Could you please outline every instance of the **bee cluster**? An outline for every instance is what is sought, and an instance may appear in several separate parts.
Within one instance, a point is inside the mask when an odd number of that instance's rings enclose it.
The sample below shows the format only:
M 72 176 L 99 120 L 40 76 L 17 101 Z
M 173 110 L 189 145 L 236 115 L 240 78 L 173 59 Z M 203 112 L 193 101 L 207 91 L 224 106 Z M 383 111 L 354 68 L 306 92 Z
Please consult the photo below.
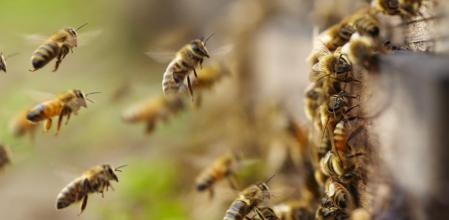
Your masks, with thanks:
M 242 188 L 236 174 L 247 158 L 235 147 L 218 157 L 197 175 L 195 187 L 198 192 L 208 191 L 211 200 L 216 194 L 216 183 L 227 180 L 231 189 L 238 192 L 226 205 L 227 209 L 222 214 L 224 220 L 282 220 L 343 219 L 363 220 L 376 218 L 383 213 L 374 203 L 374 195 L 369 185 L 374 157 L 373 137 L 368 127 L 377 114 L 367 111 L 365 89 L 371 77 L 382 74 L 379 67 L 380 57 L 393 51 L 414 49 L 411 45 L 417 42 L 398 42 L 392 37 L 395 27 L 388 22 L 388 18 L 399 18 L 403 23 L 412 22 L 420 16 L 426 0 L 372 0 L 371 4 L 352 13 L 314 37 L 314 47 L 308 58 L 311 70 L 309 77 L 311 82 L 304 94 L 304 110 L 309 126 L 304 126 L 292 117 L 281 110 L 284 121 L 281 132 L 295 142 L 295 147 L 288 149 L 278 170 L 274 175 L 258 183 L 253 182 Z M 214 55 L 207 50 L 206 44 L 212 35 L 194 40 L 183 46 L 169 62 L 162 77 L 162 89 L 159 95 L 131 106 L 122 113 L 122 120 L 128 123 L 144 123 L 146 134 L 152 133 L 160 121 L 166 121 L 188 108 L 189 103 L 201 107 L 203 92 L 213 87 L 231 73 L 238 72 L 237 90 L 239 90 L 238 101 L 249 112 L 255 108 L 248 88 L 254 85 L 255 73 L 248 61 L 254 36 L 269 18 L 278 12 L 272 1 L 264 0 L 265 7 L 258 8 L 260 17 L 255 16 L 245 25 L 238 26 L 230 36 L 240 49 L 234 52 L 235 66 L 214 60 Z M 33 137 L 38 123 L 43 122 L 44 130 L 48 131 L 52 126 L 52 120 L 57 117 L 56 134 L 60 131 L 63 121 L 67 124 L 72 114 L 76 115 L 82 107 L 87 108 L 87 101 L 94 103 L 88 96 L 99 92 L 85 93 L 78 89 L 72 89 L 25 110 L 10 124 L 13 135 L 22 136 L 28 133 Z M 119 181 L 117 174 L 124 165 L 114 168 L 107 163 L 89 169 L 64 187 L 57 196 L 56 209 L 62 209 L 81 201 L 81 212 L 86 209 L 89 194 L 98 193 L 102 195 L 112 187 L 111 181 Z M 33 72 L 40 69 L 56 58 L 54 71 L 58 70 L 62 61 L 77 44 L 78 31 L 83 25 L 77 28 L 65 28 L 54 34 L 32 54 Z M 267 204 L 273 194 L 268 185 L 275 176 L 290 176 L 285 165 L 288 156 L 291 161 L 290 167 L 299 168 L 303 184 L 296 189 L 301 195 L 294 199 L 284 199 L 275 205 Z M 247 152 L 260 150 L 257 156 L 264 153 L 260 143 L 275 136 L 259 137 L 272 131 L 264 127 L 266 133 L 247 129 L 242 134 L 251 133 L 251 138 L 264 140 L 249 140 Z M 0 168 L 10 163 L 8 151 L 5 146 L 0 145 Z M 6 58 L 0 53 L 0 70 L 6 71 Z M 128 88 L 123 86 L 113 97 L 120 97 Z M 256 117 L 247 117 L 248 127 L 255 128 L 252 123 Z M 253 11 L 258 2 L 248 3 L 248 8 Z M 212 59 L 203 66 L 204 60 Z
M 379 65 L 379 57 L 397 50 L 411 50 L 403 43 L 395 44 L 392 38 L 392 27 L 387 25 L 385 20 L 399 17 L 405 23 L 419 16 L 425 1 L 417 0 L 406 1 L 396 0 L 373 0 L 370 5 L 355 12 L 316 36 L 313 50 L 308 59 L 311 66 L 310 80 L 312 81 L 305 94 L 305 112 L 313 128 L 309 135 L 314 162 L 316 183 L 321 187 L 321 198 L 316 213 L 316 219 L 368 219 L 382 215 L 380 210 L 374 210 L 372 200 L 372 192 L 368 192 L 368 181 L 372 179 L 370 167 L 374 156 L 373 142 L 367 127 L 375 116 L 370 115 L 364 107 L 367 94 L 363 92 L 373 75 L 380 74 Z

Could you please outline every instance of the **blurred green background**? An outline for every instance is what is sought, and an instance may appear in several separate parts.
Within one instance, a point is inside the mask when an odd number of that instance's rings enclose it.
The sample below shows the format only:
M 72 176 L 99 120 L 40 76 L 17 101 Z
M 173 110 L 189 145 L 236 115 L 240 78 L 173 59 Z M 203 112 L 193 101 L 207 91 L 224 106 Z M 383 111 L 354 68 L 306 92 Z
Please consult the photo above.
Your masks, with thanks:
M 264 1 L 234 1 L 216 0 L 212 1 L 100 0 L 92 1 L 17 0 L 0 2 L 0 49 L 4 54 L 21 53 L 7 61 L 9 73 L 0 75 L 0 141 L 11 148 L 13 164 L 0 175 L 0 219 L 201 219 L 222 218 L 224 211 L 237 193 L 220 184 L 217 197 L 212 203 L 206 194 L 194 192 L 194 180 L 201 168 L 232 146 L 253 157 L 259 154 L 252 150 L 254 143 L 269 130 L 265 128 L 270 118 L 263 115 L 269 110 L 262 110 L 256 123 L 250 122 L 241 107 L 250 105 L 254 108 L 281 103 L 287 105 L 298 118 L 302 117 L 302 95 L 307 79 L 307 66 L 303 63 L 310 48 L 311 28 L 311 1 L 291 0 L 276 3 L 273 15 L 260 13 Z M 121 121 L 120 114 L 131 104 L 162 93 L 161 81 L 166 65 L 154 61 L 145 55 L 145 51 L 175 51 L 190 40 L 214 32 L 215 36 L 209 44 L 212 49 L 230 43 L 234 44 L 237 52 L 243 51 L 251 59 L 253 75 L 240 78 L 238 67 L 232 76 L 208 93 L 201 108 L 181 112 L 166 123 L 158 123 L 157 128 L 151 135 L 144 135 L 144 124 L 129 125 Z M 57 94 L 76 87 L 85 92 L 96 91 L 103 92 L 92 97 L 96 102 L 72 117 L 70 124 L 63 126 L 59 136 L 54 137 L 54 128 L 47 134 L 43 133 L 40 124 L 34 142 L 27 136 L 20 138 L 14 137 L 9 130 L 11 120 L 20 112 L 45 99 L 41 93 Z M 120 183 L 113 183 L 115 191 L 106 193 L 104 199 L 99 195 L 91 195 L 85 212 L 80 217 L 78 204 L 62 210 L 55 210 L 55 197 L 64 186 L 88 168 L 104 162 L 114 166 L 129 164 L 119 175 Z M 79 46 L 63 60 L 57 73 L 52 72 L 54 61 L 36 72 L 28 72 L 31 67 L 30 56 L 38 45 L 26 39 L 37 34 L 48 36 L 61 28 L 78 26 L 86 22 L 90 24 L 79 32 Z M 243 182 L 250 183 L 272 174 L 273 170 L 268 170 L 258 161 L 241 172 Z M 123 99 L 113 99 L 114 92 L 123 87 L 130 87 Z M 234 63 L 230 67 L 240 66 L 238 58 L 226 58 Z M 254 100 L 248 103 L 242 98 L 247 96 Z M 244 42 L 251 42 L 252 47 L 245 47 Z M 247 36 L 249 40 L 238 40 Z M 254 137 L 255 131 L 262 131 Z

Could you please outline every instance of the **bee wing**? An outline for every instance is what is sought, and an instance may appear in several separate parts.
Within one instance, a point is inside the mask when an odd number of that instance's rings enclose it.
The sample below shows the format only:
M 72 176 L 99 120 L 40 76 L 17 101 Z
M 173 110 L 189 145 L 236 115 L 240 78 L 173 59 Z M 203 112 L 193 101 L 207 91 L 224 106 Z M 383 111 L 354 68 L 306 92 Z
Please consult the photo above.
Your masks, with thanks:
M 158 63 L 167 63 L 171 61 L 175 56 L 176 52 L 170 51 L 149 51 L 144 53 L 146 54 L 146 55 Z
M 88 31 L 80 33 L 77 39 L 78 39 L 78 46 L 85 46 L 89 44 L 104 33 L 104 30 L 102 29 L 94 29 L 96 30 Z
M 42 102 L 42 101 L 51 99 L 55 97 L 55 94 L 54 94 L 47 92 L 40 91 L 34 90 L 27 90 L 26 93 L 27 96 L 31 98 L 34 102 Z
M 226 44 L 228 45 L 224 45 L 218 48 L 212 50 L 211 56 L 218 57 L 224 56 L 228 54 L 233 51 L 234 47 L 234 44 Z
M 37 45 L 41 44 L 47 40 L 48 36 L 43 35 L 41 34 L 36 33 L 32 34 L 27 34 L 23 35 L 24 41 L 32 45 Z

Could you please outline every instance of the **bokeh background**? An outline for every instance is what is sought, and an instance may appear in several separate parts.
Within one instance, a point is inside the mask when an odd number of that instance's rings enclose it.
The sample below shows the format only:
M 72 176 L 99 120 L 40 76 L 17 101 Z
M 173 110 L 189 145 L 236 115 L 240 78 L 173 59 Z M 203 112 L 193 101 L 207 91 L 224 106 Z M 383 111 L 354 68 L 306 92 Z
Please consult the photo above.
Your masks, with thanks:
M 21 53 L 7 61 L 9 73 L 0 75 L 0 140 L 11 148 L 13 164 L 0 175 L 0 207 L 1 219 L 220 219 L 230 200 L 238 193 L 219 185 L 216 199 L 211 202 L 206 194 L 197 194 L 194 189 L 194 180 L 199 171 L 217 156 L 232 147 L 259 159 L 263 133 L 255 135 L 255 130 L 264 131 L 265 123 L 273 123 L 266 115 L 281 104 L 287 106 L 296 117 L 302 117 L 302 96 L 307 77 L 306 55 L 311 48 L 312 26 L 312 1 L 291 0 L 274 3 L 270 1 L 228 1 L 223 0 L 205 1 L 197 0 L 181 1 L 131 0 L 127 1 L 107 0 L 89 1 L 18 0 L 1 2 L 0 17 L 0 48 L 4 54 Z M 161 79 L 167 63 L 156 62 L 144 54 L 148 51 L 175 51 L 190 40 L 215 32 L 208 45 L 211 51 L 225 45 L 234 45 L 232 53 L 216 58 L 229 63 L 234 72 L 211 90 L 204 93 L 203 105 L 199 108 L 190 107 L 164 123 L 158 123 L 156 130 L 150 135 L 144 135 L 144 124 L 129 125 L 123 122 L 120 116 L 130 104 L 161 94 Z M 71 119 L 69 125 L 63 127 L 59 136 L 55 137 L 53 129 L 45 134 L 39 125 L 34 142 L 27 136 L 16 138 L 10 132 L 10 121 L 21 111 L 47 98 L 44 93 L 56 94 L 76 87 L 86 92 L 102 91 L 93 98 L 96 102 Z M 55 209 L 55 197 L 63 187 L 89 167 L 105 163 L 115 166 L 129 164 L 119 176 L 120 182 L 114 185 L 115 191 L 106 193 L 104 199 L 99 195 L 90 196 L 86 211 L 80 217 L 78 204 L 59 211 Z M 90 23 L 80 33 L 80 46 L 67 56 L 56 73 L 51 72 L 54 62 L 36 72 L 29 72 L 31 53 L 39 46 L 32 39 L 39 35 L 48 36 L 60 28 L 78 26 L 86 22 Z M 263 179 L 275 171 L 259 161 L 248 166 L 241 171 L 242 185 Z M 122 97 L 114 98 L 119 91 L 126 91 Z

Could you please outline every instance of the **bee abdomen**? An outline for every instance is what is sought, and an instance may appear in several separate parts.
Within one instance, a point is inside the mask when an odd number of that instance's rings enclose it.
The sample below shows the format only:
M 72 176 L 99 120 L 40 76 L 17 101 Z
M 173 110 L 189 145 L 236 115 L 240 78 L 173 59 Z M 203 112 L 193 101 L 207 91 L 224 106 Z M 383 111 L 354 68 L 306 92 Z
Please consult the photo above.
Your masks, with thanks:
M 45 106 L 41 104 L 38 105 L 27 113 L 27 118 L 29 121 L 36 122 L 40 121 L 46 118 L 44 113 L 45 109 Z
M 83 189 L 82 183 L 85 179 L 76 179 L 71 183 L 64 188 L 58 195 L 57 197 L 56 206 L 57 209 L 61 209 L 66 207 L 76 202 L 81 200 L 86 194 L 87 190 Z
M 231 205 L 229 209 L 227 210 L 224 218 L 222 219 L 225 220 L 243 220 L 244 217 L 251 211 L 248 205 L 244 201 L 240 200 L 235 200 Z
M 196 187 L 198 191 L 203 191 L 211 187 L 215 181 L 215 179 L 213 175 L 208 175 L 201 178 L 200 179 L 197 183 Z
M 37 49 L 33 52 L 32 59 L 31 57 L 33 67 L 36 69 L 42 68 L 44 66 L 54 58 L 59 53 L 59 49 L 58 45 L 54 42 L 49 42 L 42 45 Z

